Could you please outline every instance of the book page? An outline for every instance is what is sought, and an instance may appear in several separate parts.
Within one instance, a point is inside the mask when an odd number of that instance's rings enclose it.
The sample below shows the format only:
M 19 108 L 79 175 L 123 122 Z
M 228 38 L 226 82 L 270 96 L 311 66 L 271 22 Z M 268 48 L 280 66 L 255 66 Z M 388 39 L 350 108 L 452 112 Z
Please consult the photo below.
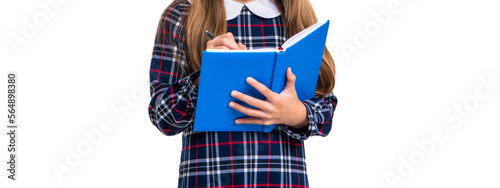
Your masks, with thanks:
M 322 25 L 326 23 L 326 21 L 321 21 L 323 22 L 319 22 L 315 24 L 314 24 L 298 33 L 287 40 L 282 46 L 283 50 L 285 50 L 289 47 L 296 43 L 306 36 L 308 35 Z
M 273 48 L 257 48 L 259 49 L 243 50 L 235 50 L 219 49 L 208 49 L 205 51 L 210 52 L 274 52 L 278 51 L 277 49 Z

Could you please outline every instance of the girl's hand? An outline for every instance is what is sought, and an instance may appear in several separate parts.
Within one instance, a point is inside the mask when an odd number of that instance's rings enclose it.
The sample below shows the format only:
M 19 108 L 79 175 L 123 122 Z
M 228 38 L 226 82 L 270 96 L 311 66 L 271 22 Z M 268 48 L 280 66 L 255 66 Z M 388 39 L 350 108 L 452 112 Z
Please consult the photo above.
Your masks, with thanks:
M 235 123 L 240 124 L 260 124 L 264 125 L 281 124 L 285 124 L 294 128 L 300 129 L 306 126 L 308 121 L 306 109 L 302 102 L 298 99 L 295 87 L 295 82 L 296 78 L 289 67 L 286 74 L 287 78 L 287 82 L 283 91 L 279 94 L 272 91 L 264 85 L 252 78 L 247 78 L 247 82 L 264 95 L 267 99 L 264 101 L 247 95 L 236 91 L 231 92 L 232 96 L 248 104 L 259 109 L 255 109 L 249 108 L 232 101 L 229 104 L 231 107 L 251 117 L 242 118 L 235 120 Z
M 228 33 L 218 36 L 213 39 L 208 41 L 207 44 L 207 49 L 217 49 L 236 50 L 245 50 L 247 49 L 246 46 L 240 43 L 236 43 L 236 42 L 232 33 L 228 32 Z
M 218 36 L 213 39 L 208 41 L 207 44 L 207 49 L 217 49 L 236 50 L 247 50 L 246 46 L 241 43 L 236 43 L 236 42 L 232 33 L 228 31 L 228 33 Z M 199 76 L 194 80 L 193 84 L 195 84 L 197 88 L 199 85 Z

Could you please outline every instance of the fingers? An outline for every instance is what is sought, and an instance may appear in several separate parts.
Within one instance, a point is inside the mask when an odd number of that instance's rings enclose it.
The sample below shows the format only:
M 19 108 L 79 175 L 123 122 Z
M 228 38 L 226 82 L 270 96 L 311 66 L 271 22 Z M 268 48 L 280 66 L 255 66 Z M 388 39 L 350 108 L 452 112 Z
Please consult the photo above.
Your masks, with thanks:
M 244 118 L 236 119 L 235 122 L 237 124 L 256 124 L 267 125 L 271 125 L 275 124 L 270 120 L 267 120 L 259 118 L 253 117 L 248 117 Z
M 241 49 L 239 45 L 236 42 L 232 33 L 228 32 L 228 33 L 218 36 L 215 38 L 207 42 L 207 49 L 221 49 L 216 47 L 224 46 L 231 50 L 239 50 Z
M 287 70 L 286 74 L 287 80 L 287 82 L 284 90 L 295 90 L 295 88 L 296 76 L 292 73 L 291 68 L 290 66 Z
M 246 107 L 233 101 L 232 100 L 229 104 L 230 107 L 235 109 L 249 116 L 262 118 L 266 117 L 266 115 L 263 111 Z
M 261 100 L 245 94 L 236 91 L 232 91 L 231 94 L 231 96 L 236 98 L 250 105 L 265 111 L 268 110 L 269 110 L 268 102 Z M 242 113 L 244 113 L 243 110 Z M 235 106 L 237 106 L 236 104 Z M 252 116 L 251 114 L 250 116 Z M 231 104 L 230 105 L 231 107 Z
M 224 46 L 219 46 L 211 48 L 214 49 L 219 49 L 226 50 L 230 50 L 228 47 Z
M 268 100 L 273 101 L 276 97 L 276 93 L 275 93 L 267 87 L 261 83 L 254 79 L 250 77 L 248 77 L 247 80 L 248 83 L 255 88 L 267 98 Z
M 238 43 L 239 46 L 241 50 L 247 50 L 246 46 L 244 44 L 240 43 Z

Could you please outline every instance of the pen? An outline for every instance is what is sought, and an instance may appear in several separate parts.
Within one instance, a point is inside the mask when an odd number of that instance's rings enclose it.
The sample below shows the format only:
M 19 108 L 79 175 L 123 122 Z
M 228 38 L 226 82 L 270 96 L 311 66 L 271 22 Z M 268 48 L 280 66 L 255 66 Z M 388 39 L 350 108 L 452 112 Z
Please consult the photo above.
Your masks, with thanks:
M 217 36 L 216 35 L 206 30 L 205 29 L 205 33 L 209 38 L 213 39 Z

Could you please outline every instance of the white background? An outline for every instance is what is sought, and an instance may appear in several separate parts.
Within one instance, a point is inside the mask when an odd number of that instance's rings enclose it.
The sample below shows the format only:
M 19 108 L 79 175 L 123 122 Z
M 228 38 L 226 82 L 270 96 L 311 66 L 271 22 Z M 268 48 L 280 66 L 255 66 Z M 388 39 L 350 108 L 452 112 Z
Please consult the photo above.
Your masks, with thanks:
M 319 19 L 331 19 L 331 24 L 327 44 L 335 60 L 337 71 L 335 93 L 339 99 L 330 135 L 326 137 L 311 137 L 306 142 L 307 168 L 311 187 L 392 187 L 383 174 L 390 173 L 401 177 L 404 182 L 396 182 L 394 187 L 500 187 L 500 127 L 500 86 L 485 89 L 479 78 L 500 82 L 500 32 L 498 2 L 491 0 L 464 1 L 400 0 L 396 12 L 382 23 L 369 13 L 388 11 L 391 0 L 374 1 L 370 0 L 331 1 L 311 0 Z M 103 187 L 107 186 L 154 187 L 176 187 L 181 148 L 181 136 L 165 137 L 150 123 L 147 112 L 149 100 L 148 73 L 155 32 L 161 13 L 170 1 L 69 0 L 64 3 L 58 3 L 59 7 L 31 36 L 24 36 L 28 41 L 16 47 L 9 42 L 9 33 L 22 36 L 23 19 L 33 22 L 33 16 L 47 13 L 38 5 L 50 0 L 33 0 L 29 1 L 1 1 L 0 6 L 0 71 L 0 105 L 6 107 L 7 71 L 18 71 L 18 121 L 20 125 L 18 139 L 18 181 L 8 180 L 5 173 L 0 179 L 1 187 Z M 102 142 L 93 144 L 91 150 L 59 180 L 52 164 L 66 164 L 66 157 L 81 143 L 89 141 L 82 132 L 98 130 L 102 121 L 111 121 L 112 131 L 103 134 Z M 431 133 L 442 130 L 444 141 L 436 144 L 428 156 L 414 142 L 432 139 Z M 0 149 L 1 162 L 7 160 L 7 135 L 1 131 L 2 145 Z M 397 169 L 413 156 L 413 170 L 402 174 Z M 365 33 L 367 25 L 371 36 L 361 44 L 355 44 L 359 30 Z M 359 49 L 358 53 L 346 54 L 342 48 L 348 44 Z M 453 109 L 463 107 L 465 102 L 467 116 L 460 116 Z M 480 93 L 488 96 L 479 98 L 475 90 L 481 86 Z M 452 118 L 456 121 L 446 121 L 443 115 Z M 2 125 L 6 125 L 6 117 L 2 115 Z M 451 128 L 460 121 L 457 129 Z M 3 163 L 2 172 L 8 167 Z

